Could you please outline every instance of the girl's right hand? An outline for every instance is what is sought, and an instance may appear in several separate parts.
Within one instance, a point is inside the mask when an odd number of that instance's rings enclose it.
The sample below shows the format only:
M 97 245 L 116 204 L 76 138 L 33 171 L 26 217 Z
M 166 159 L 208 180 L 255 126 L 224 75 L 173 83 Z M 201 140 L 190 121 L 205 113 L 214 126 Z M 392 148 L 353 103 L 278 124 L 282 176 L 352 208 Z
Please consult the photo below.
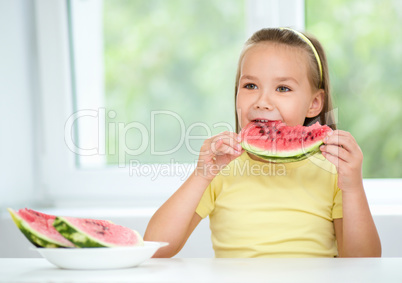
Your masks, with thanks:
M 242 154 L 243 150 L 240 144 L 241 140 L 241 136 L 236 133 L 227 131 L 221 133 L 206 140 L 204 142 L 201 148 L 196 170 L 196 174 L 210 181 L 228 164 L 233 160 Z

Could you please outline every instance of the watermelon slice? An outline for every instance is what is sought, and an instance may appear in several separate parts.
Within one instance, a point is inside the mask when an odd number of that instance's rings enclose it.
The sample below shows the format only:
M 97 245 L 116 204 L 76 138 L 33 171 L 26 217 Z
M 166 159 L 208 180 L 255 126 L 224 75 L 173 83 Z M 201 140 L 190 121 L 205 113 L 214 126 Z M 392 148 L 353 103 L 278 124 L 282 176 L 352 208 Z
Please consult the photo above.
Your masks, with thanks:
M 128 246 L 143 246 L 143 240 L 139 233 L 131 229 L 109 222 L 111 221 L 78 218 L 70 217 L 57 217 L 53 224 L 53 225 L 59 233 L 79 247 L 105 247 Z
M 69 241 L 65 238 L 53 227 L 53 223 L 56 217 L 52 215 L 41 213 L 31 209 L 21 209 L 17 212 L 10 208 L 8 208 L 9 213 L 10 213 L 13 220 L 17 226 L 20 230 L 26 237 L 31 243 L 38 247 L 52 248 L 59 247 L 74 247 L 74 244 Z
M 318 122 L 311 126 L 307 127 L 299 125 L 294 127 L 288 126 L 280 121 L 264 121 L 256 120 L 251 122 L 242 129 L 240 134 L 242 139 L 241 146 L 247 151 L 270 162 L 281 163 L 293 162 L 305 159 L 318 152 L 321 144 L 323 144 L 323 140 L 332 129 L 326 125 L 321 126 Z

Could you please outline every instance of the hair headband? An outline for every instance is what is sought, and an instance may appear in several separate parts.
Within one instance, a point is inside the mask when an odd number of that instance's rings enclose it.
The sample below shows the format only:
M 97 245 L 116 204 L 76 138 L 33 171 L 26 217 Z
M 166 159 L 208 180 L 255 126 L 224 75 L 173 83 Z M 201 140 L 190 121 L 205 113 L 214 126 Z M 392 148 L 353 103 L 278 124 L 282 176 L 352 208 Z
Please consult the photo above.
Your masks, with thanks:
M 293 29 L 284 27 L 281 28 L 281 30 L 288 30 L 293 32 L 298 35 L 301 39 L 309 45 L 313 51 L 314 54 L 317 62 L 318 64 L 320 75 L 320 82 L 318 87 L 321 88 L 322 83 L 323 79 L 322 65 L 321 62 L 319 55 L 311 41 L 302 33 Z

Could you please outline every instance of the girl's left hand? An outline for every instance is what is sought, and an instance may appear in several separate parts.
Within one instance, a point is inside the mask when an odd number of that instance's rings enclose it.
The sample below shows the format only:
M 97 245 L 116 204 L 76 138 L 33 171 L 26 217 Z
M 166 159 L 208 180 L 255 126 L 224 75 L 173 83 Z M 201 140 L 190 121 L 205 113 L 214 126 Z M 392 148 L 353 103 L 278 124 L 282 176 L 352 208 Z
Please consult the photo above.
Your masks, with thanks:
M 355 139 L 349 132 L 337 130 L 330 133 L 324 140 L 324 144 L 320 148 L 325 158 L 336 166 L 338 174 L 338 187 L 343 191 L 350 191 L 354 188 L 358 188 L 362 187 L 362 170 L 363 154 Z

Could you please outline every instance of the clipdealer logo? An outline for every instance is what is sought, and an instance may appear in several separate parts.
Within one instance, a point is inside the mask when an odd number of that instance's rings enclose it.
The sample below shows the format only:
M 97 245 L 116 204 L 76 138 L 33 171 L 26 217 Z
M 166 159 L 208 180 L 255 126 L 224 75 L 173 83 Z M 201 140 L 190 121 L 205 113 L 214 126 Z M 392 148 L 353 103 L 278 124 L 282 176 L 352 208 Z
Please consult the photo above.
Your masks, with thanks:
M 199 153 L 199 148 L 193 148 L 190 142 L 198 140 L 202 141 L 212 136 L 212 130 L 210 126 L 205 123 L 197 122 L 186 127 L 184 121 L 180 115 L 172 111 L 164 110 L 156 110 L 150 112 L 150 125 L 149 127 L 137 121 L 132 121 L 128 123 L 111 121 L 106 123 L 106 116 L 112 121 L 116 116 L 116 112 L 112 110 L 108 111 L 104 108 L 100 108 L 96 110 L 87 109 L 78 111 L 69 116 L 65 124 L 64 133 L 65 144 L 70 151 L 80 156 L 108 155 L 118 155 L 118 167 L 123 168 L 130 164 L 136 165 L 139 156 L 149 150 L 151 155 L 158 156 L 172 155 L 185 145 L 187 151 L 191 154 L 198 157 Z M 158 128 L 158 119 L 173 119 L 180 131 L 178 142 L 167 149 L 163 150 L 158 150 L 156 146 L 158 141 L 155 139 Z M 91 123 L 91 133 L 95 138 L 90 146 L 85 147 L 81 145 L 77 134 L 78 124 L 83 122 Z M 135 131 L 139 142 L 138 146 L 135 148 L 127 146 L 127 133 Z M 229 123 L 223 122 L 219 122 L 212 125 L 212 128 L 218 128 L 224 131 L 234 131 L 234 128 Z M 196 135 L 192 134 L 193 130 L 198 128 L 207 133 L 204 135 Z M 106 138 L 106 128 L 109 132 Z M 106 141 L 108 141 L 109 147 L 107 148 Z M 135 157 L 132 159 L 127 159 L 131 157 Z M 117 142 L 117 146 L 113 145 Z
M 129 167 L 129 172 L 130 176 L 144 176 L 154 179 L 158 176 L 178 176 L 185 179 L 195 168 L 196 161 L 192 164 L 186 164 L 175 162 L 172 158 L 169 163 L 164 163 L 144 164 L 139 161 L 139 156 L 149 150 L 151 155 L 157 156 L 172 155 L 185 145 L 187 151 L 198 158 L 200 148 L 193 148 L 190 143 L 196 140 L 204 141 L 212 136 L 212 128 L 220 128 L 223 131 L 235 132 L 235 130 L 230 123 L 222 122 L 215 123 L 211 127 L 205 123 L 198 122 L 186 127 L 183 119 L 177 113 L 167 110 L 156 110 L 150 112 L 150 126 L 147 126 L 137 121 L 132 121 L 128 123 L 112 121 L 117 115 L 115 111 L 111 110 L 108 111 L 104 108 L 98 108 L 97 110 L 89 109 L 80 110 L 72 114 L 66 121 L 64 129 L 64 137 L 65 143 L 68 149 L 75 154 L 81 156 L 98 156 L 117 155 L 119 169 Z M 177 143 L 172 145 L 169 149 L 161 150 L 157 150 L 156 145 L 157 142 L 155 138 L 158 127 L 157 119 L 174 119 L 180 129 L 180 135 Z M 84 130 L 91 130 L 92 144 L 84 146 L 80 143 L 78 135 L 78 124 L 85 122 L 92 124 Z M 336 174 L 336 170 L 333 166 L 323 165 L 324 157 L 315 155 L 308 158 L 312 163 L 331 173 Z M 243 174 L 242 171 L 249 175 L 264 174 L 260 168 L 247 164 L 248 168 L 237 168 L 239 174 Z M 278 170 L 273 168 L 279 164 L 268 163 L 266 169 L 267 175 L 286 175 L 286 169 Z M 127 136 L 130 131 L 135 131 L 139 141 L 138 146 L 134 148 L 127 145 Z M 205 135 L 195 135 L 191 132 L 197 128 L 204 129 Z M 337 121 L 337 109 L 334 109 L 335 121 Z M 221 174 L 225 174 L 225 168 L 217 168 L 222 171 Z M 106 138 L 106 128 L 109 132 Z M 106 117 L 110 119 L 106 123 Z M 106 144 L 108 138 L 108 149 Z

